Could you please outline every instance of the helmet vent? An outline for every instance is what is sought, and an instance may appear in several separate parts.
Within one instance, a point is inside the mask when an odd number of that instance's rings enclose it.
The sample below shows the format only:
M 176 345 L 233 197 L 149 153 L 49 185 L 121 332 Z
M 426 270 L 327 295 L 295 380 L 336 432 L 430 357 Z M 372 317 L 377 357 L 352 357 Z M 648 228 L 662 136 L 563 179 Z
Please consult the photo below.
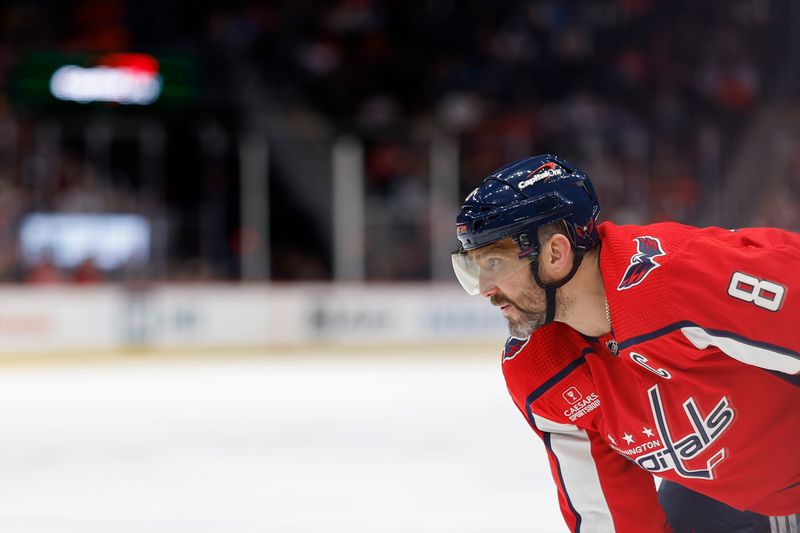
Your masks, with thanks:
M 486 224 L 491 222 L 499 218 L 499 215 L 491 215 L 484 218 L 476 220 L 473 224 L 473 231 L 476 231 Z
M 541 214 L 546 214 L 554 211 L 563 205 L 561 199 L 556 196 L 547 196 L 540 199 L 535 202 L 536 207 Z

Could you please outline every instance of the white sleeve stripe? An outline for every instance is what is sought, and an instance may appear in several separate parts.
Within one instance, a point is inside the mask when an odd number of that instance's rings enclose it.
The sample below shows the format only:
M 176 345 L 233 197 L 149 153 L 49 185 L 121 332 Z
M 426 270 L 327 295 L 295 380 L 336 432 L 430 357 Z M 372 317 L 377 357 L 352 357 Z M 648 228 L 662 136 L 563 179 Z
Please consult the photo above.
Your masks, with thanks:
M 794 375 L 800 373 L 800 360 L 788 354 L 768 349 L 764 347 L 746 343 L 731 337 L 716 336 L 699 327 L 685 327 L 680 329 L 685 336 L 697 349 L 704 349 L 711 345 L 715 346 L 731 357 L 744 363 L 760 367 L 766 369 Z
M 770 533 L 798 533 L 798 514 L 793 515 L 783 516 L 769 516 L 770 528 Z
M 559 423 L 543 417 L 535 413 L 531 412 L 535 425 L 539 430 L 547 432 L 571 432 L 578 431 L 578 427 L 576 425 L 570 424 Z
M 550 433 L 550 451 L 558 460 L 562 483 L 572 506 L 581 517 L 580 532 L 585 533 L 613 533 L 615 530 L 612 517 L 603 493 L 595 463 L 591 453 L 591 445 L 587 432 L 572 425 L 556 423 L 533 413 L 536 426 L 539 430 L 554 431 Z

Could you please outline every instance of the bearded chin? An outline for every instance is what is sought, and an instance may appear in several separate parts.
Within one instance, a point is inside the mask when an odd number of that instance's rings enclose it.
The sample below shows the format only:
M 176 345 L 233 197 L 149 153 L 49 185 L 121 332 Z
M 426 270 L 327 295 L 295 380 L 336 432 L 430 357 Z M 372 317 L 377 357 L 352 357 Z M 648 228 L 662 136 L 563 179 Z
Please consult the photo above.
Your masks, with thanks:
M 543 303 L 544 298 L 538 298 L 534 288 L 530 292 L 524 293 L 518 300 L 514 301 L 503 295 L 496 294 L 491 297 L 490 301 L 493 305 L 500 306 L 503 304 L 511 304 L 516 308 L 518 317 L 506 316 L 508 323 L 509 331 L 511 336 L 522 339 L 528 338 L 540 327 L 545 324 L 546 312 L 546 307 Z
M 543 313 L 528 312 L 520 310 L 520 317 L 517 319 L 508 318 L 508 323 L 510 335 L 517 338 L 526 338 L 531 336 L 533 332 L 544 324 L 545 317 Z

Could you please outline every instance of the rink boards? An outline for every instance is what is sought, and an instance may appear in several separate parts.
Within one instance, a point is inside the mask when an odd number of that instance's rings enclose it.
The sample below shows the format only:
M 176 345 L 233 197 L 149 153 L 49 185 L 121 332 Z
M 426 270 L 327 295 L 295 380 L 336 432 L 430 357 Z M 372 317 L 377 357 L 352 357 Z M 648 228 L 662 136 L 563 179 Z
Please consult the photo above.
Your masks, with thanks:
M 173 349 L 195 350 L 322 346 L 447 346 L 454 343 L 497 342 L 505 336 L 505 324 L 498 311 L 480 297 L 469 297 L 454 284 L 298 284 L 276 285 L 242 284 L 198 284 L 194 285 L 113 285 L 83 288 L 67 286 L 30 287 L 5 286 L 0 288 L 0 354 L 74 352 L 109 352 L 134 349 L 156 350 Z

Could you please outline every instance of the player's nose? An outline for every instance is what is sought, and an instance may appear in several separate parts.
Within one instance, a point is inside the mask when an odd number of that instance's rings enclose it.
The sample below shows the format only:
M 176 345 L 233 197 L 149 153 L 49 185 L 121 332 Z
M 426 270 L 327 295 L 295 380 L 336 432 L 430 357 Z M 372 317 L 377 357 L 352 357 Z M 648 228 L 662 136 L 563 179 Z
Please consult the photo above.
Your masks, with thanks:
M 480 294 L 485 297 L 490 297 L 498 293 L 499 289 L 496 284 L 492 281 L 482 276 L 479 279 L 479 286 Z

